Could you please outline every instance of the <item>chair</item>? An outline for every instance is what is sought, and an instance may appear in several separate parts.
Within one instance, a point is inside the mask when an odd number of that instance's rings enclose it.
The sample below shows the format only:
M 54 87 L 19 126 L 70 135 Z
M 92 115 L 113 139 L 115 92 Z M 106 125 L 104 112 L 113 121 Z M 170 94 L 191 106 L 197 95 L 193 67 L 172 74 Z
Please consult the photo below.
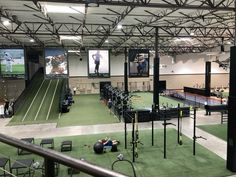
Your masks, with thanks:
M 5 176 L 9 176 L 6 174 L 6 167 L 8 163 L 9 167 L 9 171 L 10 169 L 10 159 L 9 158 L 1 157 L 0 158 L 0 168 L 4 169 L 3 170 L 3 174 L 0 174 L 0 176 L 7 177 Z
M 53 149 L 54 149 L 54 139 L 52 138 L 48 138 L 46 139 L 42 139 L 40 143 L 40 146 L 44 147 L 46 145 L 48 148 Z
M 17 154 L 20 155 L 32 154 L 30 152 L 26 151 L 25 151 L 22 149 L 18 148 L 17 150 Z M 20 139 L 26 142 L 34 144 L 34 138 L 22 138 L 24 139 Z
M 64 141 L 61 143 L 61 152 L 66 151 L 71 151 L 72 149 L 72 141 L 68 140 Z
M 31 172 L 31 167 L 34 162 L 34 159 L 19 159 L 15 161 L 12 165 L 10 169 L 10 170 L 12 174 L 15 170 L 15 174 L 16 176 L 20 175 L 24 175 L 24 177 L 27 173 L 29 176 L 30 177 L 31 177 L 31 173 L 33 176 L 32 170 Z

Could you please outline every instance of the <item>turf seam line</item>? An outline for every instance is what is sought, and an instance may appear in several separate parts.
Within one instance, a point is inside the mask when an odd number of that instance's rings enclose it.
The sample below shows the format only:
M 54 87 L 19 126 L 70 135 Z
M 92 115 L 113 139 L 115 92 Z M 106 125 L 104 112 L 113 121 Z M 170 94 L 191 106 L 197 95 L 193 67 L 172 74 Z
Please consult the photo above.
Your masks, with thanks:
M 52 105 L 54 100 L 55 94 L 56 93 L 59 81 L 59 79 L 57 79 L 57 83 L 55 88 L 54 91 L 53 95 L 49 108 L 46 118 L 46 120 L 48 120 L 51 110 Z
M 40 86 L 32 101 L 26 113 L 25 114 L 25 115 L 22 120 L 22 123 L 24 121 L 29 111 L 30 111 L 33 104 L 35 100 L 38 95 L 39 91 L 41 90 L 42 86 L 45 81 L 44 79 Z
M 44 101 L 48 91 L 51 84 L 52 80 L 50 80 L 50 83 L 49 83 L 45 93 L 41 102 L 38 110 L 35 116 L 34 120 L 35 122 L 37 118 L 39 113 Z

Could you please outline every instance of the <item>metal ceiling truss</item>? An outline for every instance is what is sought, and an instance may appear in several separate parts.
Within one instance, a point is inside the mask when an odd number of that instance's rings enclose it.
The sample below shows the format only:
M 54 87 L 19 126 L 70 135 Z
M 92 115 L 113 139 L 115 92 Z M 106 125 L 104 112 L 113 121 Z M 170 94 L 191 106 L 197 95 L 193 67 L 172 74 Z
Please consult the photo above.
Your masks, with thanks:
M 64 47 L 65 44 L 60 43 L 60 35 L 81 35 L 84 47 L 91 45 L 96 46 L 100 48 L 104 47 L 108 47 L 118 52 L 124 47 L 132 47 L 136 46 L 153 48 L 155 35 L 155 27 L 159 28 L 159 35 L 161 43 L 160 48 L 161 52 L 179 53 L 194 52 L 202 52 L 210 48 L 217 46 L 222 45 L 222 41 L 233 41 L 235 33 L 235 9 L 234 0 L 207 0 L 203 1 L 183 0 L 161 0 L 157 3 L 154 3 L 149 0 L 97 0 L 100 6 L 106 5 L 113 6 L 126 6 L 124 11 L 120 12 L 110 8 L 105 8 L 110 12 L 109 15 L 103 15 L 103 19 L 107 20 L 107 24 L 90 24 L 86 23 L 87 11 L 88 5 L 86 7 L 84 16 L 82 20 L 72 16 L 68 16 L 72 19 L 77 21 L 77 23 L 55 23 L 51 17 L 45 13 L 40 3 L 41 2 L 71 3 L 82 4 L 86 4 L 86 0 L 33 0 L 35 7 L 24 4 L 24 6 L 36 12 L 34 16 L 46 22 L 20 22 L 16 16 L 0 11 L 9 19 L 16 24 L 11 28 L 3 27 L 0 31 L 3 36 L 14 34 L 15 37 L 25 35 L 27 35 L 34 39 L 40 46 L 46 45 L 46 41 L 43 42 L 38 39 L 42 36 L 51 36 L 55 39 L 55 44 L 60 44 Z M 145 7 L 144 11 L 146 14 L 134 16 L 135 24 L 123 25 L 122 29 L 117 30 L 118 25 L 126 16 L 133 15 L 131 12 L 136 7 Z M 200 43 L 197 45 L 193 44 L 188 46 L 183 45 L 177 46 L 171 42 L 177 38 L 186 38 L 186 36 L 196 40 Z M 194 11 L 191 14 L 179 11 L 181 9 L 189 9 Z M 92 43 L 87 44 L 85 36 L 91 36 Z M 181 17 L 171 17 L 171 13 L 179 13 Z M 78 43 L 65 45 L 67 47 L 75 47 Z M 156 12 L 148 8 L 157 8 Z M 104 42 L 109 38 L 109 44 Z M 116 16 L 115 20 L 109 16 Z M 146 18 L 139 18 L 137 17 L 148 17 Z M 32 1 L 32 0 L 23 0 L 26 1 Z
M 78 34 L 76 35 L 95 36 L 102 36 L 107 38 L 108 36 L 127 37 L 151 37 L 155 35 L 154 32 L 155 27 L 158 27 L 160 31 L 160 37 L 181 37 L 204 38 L 220 38 L 224 37 L 225 39 L 234 37 L 234 27 L 198 27 L 192 26 L 194 27 L 176 26 L 171 25 L 163 26 L 151 26 L 144 28 L 142 26 L 128 25 L 123 26 L 123 29 L 117 33 L 108 35 L 108 31 L 109 32 L 113 31 L 108 29 L 107 33 L 101 31 L 101 28 L 110 29 L 114 29 L 109 25 L 92 25 L 94 24 L 87 25 L 83 28 L 83 24 L 70 24 L 58 23 L 54 24 L 54 29 L 57 28 L 56 33 L 48 23 L 34 23 L 26 22 L 25 25 L 28 30 L 23 30 L 20 28 L 22 24 L 16 28 L 12 29 L 5 30 L 5 34 L 14 34 L 18 35 L 22 34 L 33 35 L 73 35 Z M 191 32 L 194 32 L 194 36 L 190 36 Z M 101 39 L 104 40 L 104 38 Z M 83 34 L 82 32 L 83 29 Z
M 221 0 L 220 2 L 213 0 L 198 1 L 201 3 L 197 4 L 193 4 L 195 5 L 188 4 L 189 0 L 161 0 L 163 1 L 159 3 L 152 3 L 148 0 L 97 0 L 97 2 L 101 7 L 101 5 L 118 6 L 133 6 L 137 7 L 154 8 L 177 8 L 182 9 L 203 10 L 214 10 L 229 11 L 233 11 L 235 10 L 234 5 L 234 0 Z M 66 3 L 86 4 L 86 0 L 79 0 L 81 1 L 75 0 L 38 0 L 41 2 L 45 2 Z M 27 1 L 33 1 L 31 0 L 24 0 Z
M 106 30 L 106 34 L 102 39 L 98 45 L 98 47 L 101 47 L 110 35 L 111 34 L 115 31 L 119 23 L 136 7 L 132 5 L 127 7 L 126 7 L 124 11 L 120 14 L 119 14 L 115 20 L 116 21 L 113 21 L 111 26 L 109 28 L 105 28 L 108 30 Z M 102 17 L 106 19 L 108 18 L 104 17 Z
M 14 15 L 10 14 L 10 13 L 2 8 L 0 8 L 0 15 L 5 18 L 9 20 L 16 25 L 12 25 L 11 23 L 11 29 L 10 29 L 6 27 L 5 26 L 5 30 L 2 30 L 2 32 L 6 30 L 6 31 L 11 32 L 12 32 L 12 34 L 17 31 L 21 31 L 28 36 L 33 39 L 34 39 L 34 40 L 38 45 L 42 46 L 45 44 L 37 38 L 30 29 L 27 25 L 26 23 L 19 21 L 16 15 Z M 15 41 L 17 41 L 18 46 L 20 41 L 15 39 Z
M 64 46 L 62 42 L 60 41 L 60 37 L 58 32 L 62 25 L 60 25 L 56 27 L 53 21 L 49 16 L 48 14 L 44 12 L 44 10 L 41 5 L 37 1 L 33 0 L 33 2 L 37 9 L 35 9 L 43 15 L 43 17 L 39 16 L 35 14 L 33 15 L 44 20 L 48 22 L 48 24 L 43 24 L 47 27 L 45 29 L 50 32 L 51 32 L 51 34 L 55 39 L 55 43 L 60 44 L 64 49 Z

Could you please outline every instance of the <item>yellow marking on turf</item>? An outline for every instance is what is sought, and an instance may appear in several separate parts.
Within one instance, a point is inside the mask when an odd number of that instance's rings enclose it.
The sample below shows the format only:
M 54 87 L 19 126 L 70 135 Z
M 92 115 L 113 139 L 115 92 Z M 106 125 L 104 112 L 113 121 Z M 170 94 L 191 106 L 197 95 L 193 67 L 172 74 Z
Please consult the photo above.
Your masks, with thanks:
M 55 88 L 54 91 L 53 95 L 49 108 L 46 118 L 46 120 L 48 120 L 51 109 L 54 99 L 57 88 L 58 87 L 59 79 L 57 79 L 57 83 Z
M 12 173 L 6 170 L 1 167 L 0 166 L 0 170 L 4 172 L 5 171 L 7 177 L 9 174 L 11 177 L 18 177 L 16 176 Z M 8 175 L 7 175 L 7 174 L 8 174 Z
M 22 123 L 24 121 L 29 111 L 30 111 L 33 104 L 38 94 L 41 89 L 43 84 L 45 81 L 44 79 L 40 86 L 32 101 L 29 107 L 22 120 Z
M 42 100 L 38 110 L 34 119 L 34 122 L 37 118 L 39 113 L 44 101 L 48 91 L 51 84 L 52 80 L 50 80 L 50 83 L 49 83 L 45 93 Z

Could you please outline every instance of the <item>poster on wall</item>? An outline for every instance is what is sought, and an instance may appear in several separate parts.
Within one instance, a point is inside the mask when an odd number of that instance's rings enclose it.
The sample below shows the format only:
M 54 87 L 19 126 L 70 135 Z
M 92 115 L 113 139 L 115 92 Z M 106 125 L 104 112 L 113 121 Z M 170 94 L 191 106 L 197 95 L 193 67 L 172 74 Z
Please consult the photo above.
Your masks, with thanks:
M 88 50 L 88 76 L 91 77 L 110 77 L 110 61 L 109 50 L 101 49 L 92 49 Z
M 50 78 L 67 77 L 68 75 L 68 68 L 67 53 L 65 49 L 59 48 L 46 48 L 45 51 L 45 71 L 46 77 Z
M 129 49 L 128 60 L 129 58 L 129 77 L 148 77 L 149 75 L 149 50 L 147 49 Z
M 0 60 L 1 68 L 0 66 L 1 75 L 2 77 L 15 78 L 25 78 L 25 60 L 24 49 L 0 49 Z

